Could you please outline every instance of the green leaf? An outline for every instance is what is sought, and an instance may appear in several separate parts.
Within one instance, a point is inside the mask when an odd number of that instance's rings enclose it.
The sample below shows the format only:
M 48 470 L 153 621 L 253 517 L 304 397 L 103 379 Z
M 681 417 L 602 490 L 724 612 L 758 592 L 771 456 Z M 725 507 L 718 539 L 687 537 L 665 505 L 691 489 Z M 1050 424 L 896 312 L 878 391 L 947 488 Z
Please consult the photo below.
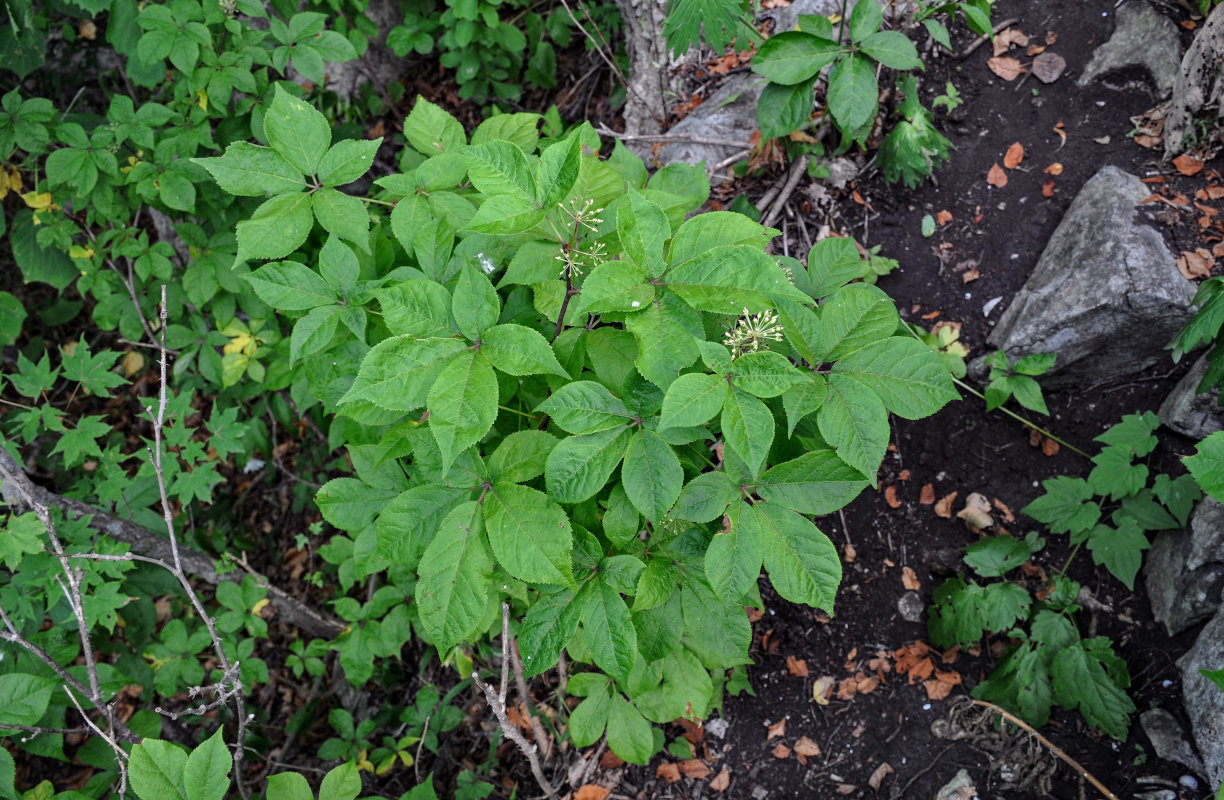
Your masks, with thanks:
M 828 449 L 812 450 L 795 459 L 781 463 L 765 472 L 756 483 L 757 493 L 763 498 L 786 506 L 800 513 L 819 515 L 829 514 L 844 507 L 856 497 L 869 483 L 864 476 L 841 460 L 834 451 Z
M 525 430 L 512 433 L 505 437 L 494 452 L 486 459 L 491 480 L 519 483 L 530 480 L 544 473 L 547 456 L 560 440 L 552 434 L 538 430 Z
M 1032 598 L 1024 587 L 1008 583 L 991 583 L 983 589 L 980 599 L 980 607 L 983 614 L 986 630 L 993 632 L 1004 632 L 1017 622 L 1027 618 Z
M 488 195 L 510 195 L 535 204 L 536 192 L 535 182 L 522 149 L 509 141 L 497 140 L 482 144 L 469 146 L 465 151 L 469 169 L 469 177 L 473 185 L 482 193 Z
M 740 502 L 729 512 L 728 523 L 714 535 L 706 552 L 704 562 L 706 576 L 715 593 L 727 603 L 739 603 L 750 589 L 755 587 L 763 565 L 764 532 L 761 526 L 761 518 L 758 512 L 746 502 Z
M 567 588 L 553 594 L 542 594 L 528 611 L 519 627 L 518 642 L 523 657 L 525 676 L 531 677 L 554 667 L 558 662 L 563 648 L 575 635 L 581 617 L 573 605 L 575 593 L 572 589 Z
M 429 156 L 444 152 L 457 152 L 466 145 L 466 135 L 461 124 L 446 111 L 422 97 L 418 96 L 404 124 L 404 134 L 410 144 L 419 152 Z
M 641 267 L 629 260 L 611 260 L 597 265 L 583 281 L 580 294 L 573 310 L 578 313 L 589 312 L 631 312 L 646 306 L 655 299 L 655 288 L 647 282 L 647 275 Z
M 330 480 L 317 492 L 315 499 L 323 518 L 336 527 L 348 531 L 360 531 L 371 523 L 382 508 L 398 494 L 397 490 L 371 486 L 358 479 L 341 477 Z
M 36 725 L 46 712 L 56 685 L 46 679 L 23 673 L 9 673 L 0 676 L 0 729 L 7 725 L 30 726 Z
M 738 489 L 725 472 L 717 471 L 704 473 L 694 478 L 684 487 L 672 509 L 671 516 L 675 519 L 704 523 L 712 521 L 723 515 L 728 506 L 740 495 Z
M 828 107 L 839 128 L 844 131 L 856 131 L 863 127 L 877 114 L 878 88 L 875 76 L 875 69 L 870 59 L 858 54 L 854 54 L 840 59 L 830 72 L 828 94 Z
M 867 8 L 861 8 L 856 4 L 848 19 L 849 32 L 852 40 L 859 43 L 863 42 L 880 29 L 883 22 L 883 13 L 878 4 L 867 4 Z
M 695 309 L 739 316 L 745 309 L 750 313 L 759 313 L 772 307 L 774 297 L 794 299 L 799 302 L 810 302 L 807 296 L 790 284 L 782 270 L 772 257 L 749 245 L 721 245 L 668 269 L 664 276 L 667 286 Z
M 591 381 L 576 381 L 566 384 L 533 410 L 546 413 L 563 429 L 573 434 L 584 435 L 622 427 L 633 420 L 634 416 L 621 400 L 613 395 L 601 384 Z
M 214 734 L 194 749 L 188 757 L 184 768 L 182 784 L 185 790 L 186 800 L 223 800 L 230 787 L 229 773 L 233 762 L 232 757 L 222 738 L 222 731 L 220 727 Z
M 235 258 L 236 263 L 257 259 L 273 259 L 283 257 L 291 253 L 304 243 L 313 226 L 313 219 L 311 211 L 311 195 L 305 191 L 272 197 L 259 206 L 250 218 L 237 223 L 238 251 Z
M 1186 467 L 1202 489 L 1216 499 L 1224 502 L 1224 431 L 1211 434 L 1198 443 L 1195 454 L 1182 459 Z
M 1148 469 L 1146 465 L 1132 463 L 1133 457 L 1132 452 L 1129 448 L 1119 445 L 1109 445 L 1091 459 L 1095 465 L 1088 478 L 1088 483 L 1096 495 L 1108 495 L 1114 500 L 1133 495 L 1143 489 L 1148 480 Z
M 63 355 L 62 366 L 64 378 L 70 381 L 78 382 L 85 391 L 106 398 L 109 394 L 109 389 L 122 385 L 127 381 L 112 370 L 120 353 L 106 350 L 93 354 L 85 341 L 81 339 L 71 353 L 62 350 Z
M 627 426 L 579 436 L 572 436 L 562 440 L 549 454 L 545 469 L 545 478 L 549 496 L 558 502 L 569 503 L 578 503 L 593 497 L 605 485 L 624 454 L 629 434 Z
M 552 374 L 565 378 L 569 377 L 560 364 L 547 340 L 538 331 L 516 324 L 501 324 L 485 330 L 480 338 L 480 350 L 501 372 L 518 376 Z
M 326 187 L 342 186 L 353 182 L 365 175 L 373 163 L 374 158 L 383 139 L 380 137 L 372 140 L 343 140 L 334 144 L 325 154 L 318 165 L 318 180 Z
M 732 386 L 758 397 L 766 398 L 779 396 L 793 386 L 811 383 L 810 373 L 806 374 L 795 368 L 789 359 L 777 352 L 763 350 L 744 354 L 735 359 L 731 375 Z
M 760 474 L 774 437 L 774 417 L 761 400 L 733 387 L 726 397 L 721 417 L 721 426 L 726 444 L 742 459 L 754 476 Z
M 633 314 L 626 319 L 625 326 L 638 342 L 638 353 L 634 363 L 641 375 L 665 391 L 678 376 L 679 371 L 691 365 L 699 355 L 693 336 L 702 334 L 700 315 L 669 293 L 664 293 L 642 311 Z
M 483 532 L 483 516 L 477 502 L 469 501 L 458 506 L 446 515 L 421 559 L 415 596 L 422 625 L 442 653 L 475 635 L 480 621 L 484 618 L 494 566 L 493 558 Z
M 1078 535 L 1091 529 L 1100 518 L 1101 510 L 1097 502 L 1092 502 L 1093 492 L 1088 483 L 1082 479 L 1065 476 L 1058 476 L 1042 482 L 1045 494 L 1037 498 L 1022 510 L 1023 513 L 1049 526 L 1052 532 Z
M 664 268 L 663 254 L 665 241 L 670 237 L 670 226 L 666 216 L 660 208 L 641 194 L 631 188 L 629 192 L 629 202 L 619 208 L 617 219 L 617 232 L 625 255 L 652 277 L 660 275 Z
M 803 83 L 814 77 L 837 57 L 840 49 L 836 42 L 799 31 L 786 31 L 772 36 L 763 43 L 752 60 L 752 71 L 775 84 L 792 85 Z
M 298 170 L 308 175 L 315 175 L 331 141 L 331 127 L 324 116 L 306 102 L 289 94 L 278 83 L 272 102 L 267 109 L 264 118 L 264 130 L 270 145 Z
M 739 34 L 749 38 L 755 36 L 755 32 L 747 23 L 744 5 L 734 0 L 673 0 L 667 4 L 663 28 L 663 35 L 673 56 L 679 57 L 695 45 L 703 44 L 721 53 Z
M 1125 740 L 1129 729 L 1129 715 L 1136 710 L 1129 697 L 1112 680 L 1099 660 L 1087 651 L 1082 642 L 1061 650 L 1055 657 L 1051 667 L 1054 695 L 1058 703 L 1067 709 L 1078 709 L 1090 725 L 1120 741 Z
M 605 686 L 590 694 L 574 709 L 569 719 L 569 735 L 572 742 L 579 747 L 586 747 L 600 740 L 605 730 L 612 707 L 612 692 Z
M 406 281 L 375 293 L 383 313 L 383 321 L 393 335 L 423 338 L 452 336 L 453 332 L 450 327 L 452 298 L 449 292 L 442 286 L 434 281 L 421 279 Z
M 494 195 L 485 199 L 463 229 L 476 232 L 497 235 L 512 235 L 530 230 L 544 219 L 546 213 L 533 203 L 515 195 Z
M 350 761 L 331 769 L 324 777 L 320 787 L 319 800 L 354 800 L 361 792 L 362 786 L 359 768 L 356 763 Z
M 793 435 L 797 424 L 811 414 L 819 410 L 824 401 L 827 391 L 827 386 L 822 376 L 814 376 L 809 381 L 790 388 L 782 396 L 783 406 L 787 417 L 788 427 L 788 437 Z
M 833 292 L 820 307 L 820 341 L 814 344 L 815 355 L 818 362 L 836 361 L 865 346 L 891 337 L 901 322 L 891 298 L 875 286 L 859 283 L 845 286 Z
M 394 563 L 406 564 L 415 567 L 426 546 L 434 537 L 444 517 L 462 500 L 468 495 L 468 491 L 434 484 L 421 484 L 404 491 L 381 508 L 376 523 L 377 553 L 383 558 Z
M 1117 515 L 1117 529 L 1101 524 L 1094 526 L 1088 534 L 1087 545 L 1093 556 L 1094 563 L 1104 566 L 1129 589 L 1133 589 L 1134 581 L 1142 562 L 1142 551 L 1150 548 L 1150 543 L 1137 523 L 1132 519 L 1124 515 Z
M 833 612 L 836 592 L 842 578 L 841 561 L 835 546 L 810 520 L 776 503 L 763 503 L 751 508 L 757 515 L 762 534 L 764 563 L 774 587 L 783 598 Z
M 935 352 L 918 340 L 906 337 L 891 337 L 858 349 L 835 364 L 830 377 L 830 385 L 836 383 L 846 391 L 851 391 L 843 380 L 848 378 L 877 395 L 888 410 L 906 419 L 918 419 L 930 415 L 958 397 L 950 375 Z
M 464 267 L 455 288 L 452 304 L 452 312 L 459 329 L 465 336 L 474 341 L 479 340 L 483 332 L 497 324 L 501 309 L 501 300 L 484 272 L 469 264 Z
M 667 390 L 664 397 L 659 424 L 660 430 L 672 427 L 690 427 L 703 425 L 715 416 L 722 408 L 729 392 L 726 380 L 720 376 L 701 373 L 688 373 L 678 377 Z
M 862 260 L 852 239 L 848 237 L 828 237 L 816 243 L 809 253 L 808 260 L 808 268 L 812 286 L 812 297 L 819 298 L 825 297 L 843 285 L 859 276 L 862 269 Z
M 578 180 L 581 164 L 581 136 L 571 135 L 568 139 L 552 144 L 541 153 L 536 169 L 535 179 L 536 187 L 536 200 L 541 208 L 550 209 L 565 200 Z
M 301 171 L 292 165 L 275 150 L 240 141 L 229 144 L 223 157 L 190 159 L 195 163 L 205 168 L 212 176 L 220 188 L 232 195 L 241 196 L 260 196 L 299 192 L 306 187 Z
M 869 35 L 860 42 L 861 50 L 885 66 L 897 70 L 906 70 L 923 69 L 923 63 L 913 42 L 905 35 L 897 31 L 878 31 Z
M 448 469 L 458 454 L 481 440 L 490 429 L 498 413 L 498 384 L 492 368 L 484 355 L 465 352 L 456 356 L 439 374 L 428 393 L 429 425 L 441 452 L 444 470 Z
M 111 426 L 103 422 L 102 415 L 89 415 L 78 419 L 76 429 L 65 430 L 51 452 L 52 455 L 59 453 L 64 453 L 64 466 L 69 467 L 81 462 L 88 455 L 99 456 L 103 455 L 96 440 L 111 432 Z
M 639 430 L 629 439 L 622 467 L 622 485 L 631 502 L 646 519 L 654 523 L 660 522 L 675 502 L 683 486 L 684 475 L 679 460 L 670 446 L 651 430 Z
M 395 336 L 380 342 L 364 358 L 352 386 L 340 400 L 340 404 L 367 401 L 392 411 L 409 411 L 427 405 L 428 392 L 446 364 L 462 352 L 469 352 L 461 340 L 450 338 L 432 338 L 420 339 L 410 336 Z
M 865 475 L 874 485 L 879 467 L 885 454 L 890 434 L 887 413 L 883 404 L 874 392 L 864 390 L 859 383 L 829 380 L 827 393 L 817 415 L 818 428 L 822 436 L 836 450 L 838 457 Z
M 12 250 L 13 258 L 21 272 L 24 282 L 44 282 L 61 291 L 71 284 L 79 275 L 79 271 L 67 254 L 55 247 L 44 247 L 39 244 L 33 212 L 20 211 L 15 214 L 8 237 Z
M 981 577 L 1001 577 L 1006 573 L 1020 566 L 1029 559 L 1030 551 L 1025 542 L 1008 534 L 994 536 L 988 536 L 970 544 L 966 547 L 965 563 L 969 566 Z
M 242 276 L 261 300 L 276 309 L 292 311 L 304 311 L 320 306 L 336 304 L 338 298 L 335 292 L 319 274 L 302 264 L 294 261 L 273 262 Z
M 357 198 L 340 192 L 332 188 L 322 188 L 313 193 L 312 207 L 315 217 L 322 228 L 340 238 L 354 243 L 365 252 L 370 252 L 369 241 L 369 215 L 361 201 Z
M 572 534 L 569 520 L 564 511 L 541 492 L 512 483 L 495 483 L 484 499 L 486 527 L 490 545 L 499 564 L 513 576 L 528 583 L 574 585 L 571 567 Z
M 602 580 L 597 578 L 587 582 L 576 597 L 575 604 L 579 610 L 585 635 L 585 642 L 596 665 L 618 682 L 626 683 L 638 655 L 636 633 L 626 604 L 620 593 Z
M 612 752 L 627 762 L 644 765 L 648 763 L 653 753 L 653 735 L 651 726 L 634 705 L 617 691 L 612 696 L 612 703 L 607 724 L 608 745 Z
M 182 785 L 187 756 L 180 748 L 167 742 L 150 739 L 133 746 L 128 763 L 128 773 L 131 787 L 142 800 L 168 800 L 175 798 L 186 800 Z
M 790 85 L 769 82 L 762 91 L 757 106 L 757 122 L 764 140 L 787 136 L 792 132 L 802 129 L 810 122 L 813 108 L 813 94 L 816 77 Z
M 726 211 L 715 211 L 696 215 L 683 222 L 676 231 L 669 248 L 668 259 L 670 263 L 679 264 L 721 245 L 750 245 L 762 251 L 780 231 L 770 228 L 765 228 L 742 214 Z

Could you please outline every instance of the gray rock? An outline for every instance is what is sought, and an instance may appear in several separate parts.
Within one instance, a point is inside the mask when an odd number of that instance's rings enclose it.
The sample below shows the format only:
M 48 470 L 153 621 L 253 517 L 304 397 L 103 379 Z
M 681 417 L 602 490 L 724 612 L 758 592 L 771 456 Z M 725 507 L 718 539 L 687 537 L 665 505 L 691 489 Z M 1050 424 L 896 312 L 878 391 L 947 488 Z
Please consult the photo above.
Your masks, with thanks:
M 1204 627 L 1195 644 L 1178 662 L 1182 677 L 1183 701 L 1190 720 L 1191 730 L 1198 751 L 1202 758 L 1211 787 L 1218 787 L 1224 780 L 1224 692 L 1213 682 L 1201 674 L 1201 670 L 1216 670 L 1224 666 L 1224 612 L 1220 612 Z
M 956 773 L 954 777 L 937 792 L 934 800 L 960 800 L 974 791 L 974 783 L 966 770 L 962 768 Z
M 1178 763 L 1200 774 L 1206 774 L 1202 763 L 1185 737 L 1184 731 L 1172 714 L 1162 708 L 1154 708 L 1140 714 L 1140 724 L 1151 742 L 1157 757 L 1164 760 Z
M 1165 625 L 1170 637 L 1215 614 L 1224 597 L 1224 505 L 1206 496 L 1196 507 L 1186 531 L 1166 532 L 1157 536 L 1145 560 L 1144 577 L 1155 619 Z
M 709 168 L 749 147 L 749 139 L 758 128 L 757 103 L 766 82 L 754 73 L 740 73 L 727 78 L 711 96 L 668 131 L 670 136 L 731 142 L 727 145 L 692 142 L 668 142 L 660 151 L 659 162 L 664 165 L 676 162 L 696 164 L 704 161 Z M 775 10 L 775 33 L 795 29 L 800 15 L 817 14 L 827 16 L 843 12 L 843 0 L 796 0 L 789 5 Z M 903 19 L 910 3 L 898 2 L 896 14 Z M 886 16 L 893 13 L 890 0 L 880 0 L 886 7 Z M 847 14 L 857 0 L 851 0 L 846 5 Z
M 897 603 L 897 608 L 903 619 L 909 622 L 916 623 L 921 621 L 923 613 L 925 609 L 925 605 L 917 592 L 912 591 L 908 591 L 901 596 Z
M 1177 793 L 1169 789 L 1160 789 L 1133 795 L 1136 800 L 1177 800 Z
M 1207 356 L 1202 356 L 1171 392 L 1159 408 L 1158 415 L 1165 426 L 1177 432 L 1197 440 L 1224 429 L 1224 409 L 1219 404 L 1219 390 L 1199 394 L 1196 390 L 1208 367 Z
M 1152 4 L 1138 0 L 1131 0 L 1117 9 L 1115 30 L 1109 40 L 1097 48 L 1078 82 L 1081 87 L 1108 73 L 1132 67 L 1143 67 L 1150 73 L 1160 96 L 1164 97 L 1172 93 L 1181 61 L 1181 46 L 1176 24 L 1169 18 L 1158 12 Z
M 1046 246 L 1032 274 L 1001 317 L 988 342 L 1014 360 L 1034 353 L 1058 353 L 1057 363 L 1042 380 L 1043 386 L 1087 386 L 1140 371 L 1168 357 L 1163 348 L 1188 318 L 1195 287 L 1181 275 L 1158 230 L 1136 221 L 1136 206 L 1151 193 L 1137 177 L 1107 165 L 1084 185 Z M 982 373 L 982 359 L 977 359 L 975 374 Z

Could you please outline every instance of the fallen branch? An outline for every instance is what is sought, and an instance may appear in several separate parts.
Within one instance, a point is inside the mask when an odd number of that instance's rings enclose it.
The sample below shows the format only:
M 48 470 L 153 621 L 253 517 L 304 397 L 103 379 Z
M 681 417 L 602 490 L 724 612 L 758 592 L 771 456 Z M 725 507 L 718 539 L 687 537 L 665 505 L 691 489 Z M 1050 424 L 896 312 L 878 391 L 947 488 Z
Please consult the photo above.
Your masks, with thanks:
M 625 141 L 631 141 L 698 144 L 731 147 L 742 149 L 752 147 L 748 141 L 719 139 L 671 134 L 654 134 L 636 135 L 617 132 L 601 124 L 596 130 L 598 134 Z
M 809 156 L 805 154 L 792 164 L 790 171 L 784 184 L 773 203 L 772 207 L 762 220 L 762 224 L 766 227 L 772 227 L 781 215 L 786 204 L 801 178 L 805 175 L 809 161 Z
M 90 527 L 116 541 L 128 544 L 134 554 L 173 564 L 173 555 L 170 541 L 130 521 L 112 515 L 80 501 L 53 493 L 34 483 L 8 451 L 0 446 L 0 497 L 6 505 L 31 509 L 35 505 L 61 509 L 70 518 L 90 517 Z M 319 638 L 336 638 L 344 629 L 344 624 L 335 618 L 310 608 L 281 590 L 270 585 L 266 578 L 255 574 L 269 590 L 269 599 L 283 620 Z M 214 586 L 223 581 L 241 582 L 243 575 L 241 571 L 234 569 L 218 575 L 213 559 L 201 552 L 180 546 L 179 557 L 183 570 Z

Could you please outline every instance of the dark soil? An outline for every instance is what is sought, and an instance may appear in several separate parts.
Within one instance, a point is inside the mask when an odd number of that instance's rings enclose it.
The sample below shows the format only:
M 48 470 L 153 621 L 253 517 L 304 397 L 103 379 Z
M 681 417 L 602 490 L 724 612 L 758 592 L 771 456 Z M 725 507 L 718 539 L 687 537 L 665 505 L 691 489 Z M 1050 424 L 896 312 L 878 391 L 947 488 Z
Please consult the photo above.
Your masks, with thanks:
M 718 797 L 708 784 L 726 765 L 731 773 L 726 798 L 833 797 L 931 798 L 963 768 L 983 798 L 1096 797 L 1097 790 L 1043 747 L 1003 749 L 989 724 L 959 742 L 932 733 L 936 720 L 964 719 L 963 697 L 992 667 L 1003 641 L 977 655 L 962 653 L 946 665 L 934 653 L 936 669 L 957 673 L 963 681 L 945 700 L 931 700 L 923 685 L 867 662 L 926 638 L 925 622 L 906 622 L 898 611 L 904 567 L 913 568 L 925 606 L 936 587 L 960 565 L 960 549 L 978 537 L 958 519 L 943 519 L 919 500 L 922 485 L 932 484 L 937 499 L 958 491 L 957 511 L 970 491 L 996 498 L 1017 514 L 1007 528 L 1018 535 L 1041 527 L 1018 512 L 1041 493 L 1039 481 L 1061 474 L 1085 475 L 1092 465 L 1066 448 L 1048 457 L 1022 425 L 968 396 L 925 421 L 896 420 L 896 435 L 880 476 L 880 492 L 869 490 L 840 515 L 820 520 L 821 528 L 848 554 L 834 618 L 783 601 L 761 584 L 768 608 L 757 623 L 750 675 L 756 695 L 726 699 L 726 737 L 703 733 L 711 775 L 670 784 L 656 776 L 657 765 L 628 775 L 615 791 L 638 797 Z M 961 323 L 961 339 L 979 356 L 992 326 L 1030 273 L 1052 233 L 1082 185 L 1103 166 L 1113 165 L 1144 178 L 1165 177 L 1152 190 L 1191 195 L 1215 178 L 1210 168 L 1189 179 L 1129 138 L 1132 120 L 1159 102 L 1145 72 L 1112 75 L 1083 89 L 1075 84 L 1096 45 L 1106 40 L 1115 26 L 1113 0 L 1047 3 L 1036 0 L 1001 0 L 991 14 L 996 21 L 1017 17 L 1016 26 L 1042 45 L 1049 30 L 1058 36 L 1048 50 L 1066 58 L 1067 71 L 1049 86 L 1032 76 L 1007 83 L 988 70 L 989 42 L 967 58 L 928 56 L 922 87 L 928 101 L 952 80 L 966 102 L 952 117 L 937 111 L 940 126 L 957 148 L 934 182 L 911 192 L 869 174 L 844 191 L 827 216 L 807 209 L 801 183 L 787 215 L 787 250 L 801 258 L 808 248 L 798 228 L 807 225 L 811 237 L 824 224 L 900 261 L 901 268 L 879 281 L 907 319 L 928 328 L 941 320 Z M 1113 611 L 1081 612 L 1091 634 L 1108 636 L 1131 667 L 1133 698 L 1140 711 L 1159 706 L 1184 720 L 1176 661 L 1192 644 L 1195 631 L 1170 639 L 1152 617 L 1141 576 L 1132 592 L 1082 554 L 1069 573 Z M 1186 768 L 1156 758 L 1136 719 L 1124 744 L 1091 732 L 1078 714 L 1056 711 L 1042 734 L 1120 798 L 1177 785 Z M 1155 409 L 1190 364 L 1169 361 L 1143 374 L 1049 395 L 1050 419 L 1034 420 L 1076 447 L 1095 454 L 1094 437 L 1128 413 Z M 1195 216 L 1152 202 L 1153 220 L 1177 251 L 1204 246 Z M 872 692 L 821 704 L 813 702 L 813 683 L 823 675 L 840 682 L 857 674 L 881 679 Z M 1183 473 L 1178 457 L 1194 451 L 1192 443 L 1165 430 L 1149 464 L 1153 472 Z M 987 172 L 1017 140 L 1026 154 L 1003 189 L 987 185 Z M 1054 573 L 1067 558 L 1066 538 L 1045 533 L 1049 544 L 1034 562 Z M 954 218 L 929 239 L 921 236 L 921 218 L 945 210 Z M 821 754 L 803 759 L 776 746 L 793 747 L 802 736 L 816 742 Z M 1006 785 L 1008 771 L 1033 779 L 1028 786 Z M 962 29 L 953 40 L 959 54 L 974 38 Z M 806 678 L 787 666 L 791 658 L 805 661 Z M 770 737 L 771 728 L 784 719 L 786 733 Z M 891 486 L 899 505 L 893 508 L 883 492 Z M 964 272 L 975 267 L 981 277 L 965 283 Z M 1058 176 L 1043 171 L 1055 161 L 1063 166 Z M 1053 180 L 1053 196 L 1043 196 L 1043 183 Z M 982 305 L 1002 297 L 988 316 Z

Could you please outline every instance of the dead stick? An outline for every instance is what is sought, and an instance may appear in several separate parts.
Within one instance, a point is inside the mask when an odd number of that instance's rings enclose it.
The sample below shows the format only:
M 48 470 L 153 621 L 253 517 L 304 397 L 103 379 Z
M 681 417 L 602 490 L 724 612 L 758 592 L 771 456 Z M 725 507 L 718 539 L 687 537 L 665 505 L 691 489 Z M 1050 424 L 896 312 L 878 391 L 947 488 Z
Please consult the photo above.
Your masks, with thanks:
M 1049 740 L 1021 719 L 1002 708 L 989 702 L 976 699 L 971 699 L 972 703 L 993 711 L 1037 738 L 1047 749 L 1066 763 L 1110 800 L 1120 800 L 1117 796 L 1108 789 L 1082 766 Z
M 809 157 L 806 153 L 793 163 L 784 185 L 774 201 L 772 208 L 761 222 L 766 227 L 772 227 L 782 213 L 784 207 L 802 177 L 806 173 Z
M 962 60 L 968 57 L 974 52 L 991 37 L 983 36 L 979 36 L 976 40 L 969 45 L 957 58 Z M 1014 24 L 1020 22 L 1020 18 L 1014 17 L 1005 20 L 995 25 L 992 31 L 992 36 L 997 34 Z

